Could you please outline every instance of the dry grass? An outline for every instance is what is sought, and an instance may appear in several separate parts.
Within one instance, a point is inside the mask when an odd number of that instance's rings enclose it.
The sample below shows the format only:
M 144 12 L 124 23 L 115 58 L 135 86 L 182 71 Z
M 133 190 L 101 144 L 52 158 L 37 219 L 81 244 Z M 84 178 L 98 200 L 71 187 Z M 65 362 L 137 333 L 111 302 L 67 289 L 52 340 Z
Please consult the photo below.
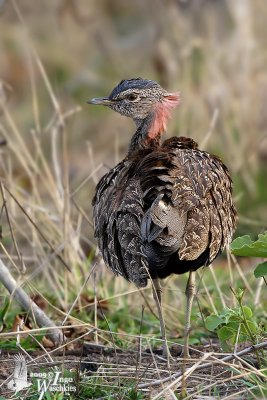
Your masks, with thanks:
M 52 362 L 69 363 L 64 351 L 77 351 L 84 338 L 111 347 L 113 352 L 98 354 L 92 351 L 91 362 L 101 364 L 87 385 L 119 387 L 121 382 L 136 386 L 168 376 L 169 372 L 158 356 L 143 351 L 158 344 L 158 321 L 153 315 L 154 306 L 150 287 L 140 291 L 119 278 L 115 279 L 107 270 L 100 259 L 94 265 L 95 245 L 93 238 L 90 201 L 96 182 L 103 172 L 121 158 L 130 137 L 128 122 L 108 112 L 89 110 L 84 114 L 81 106 L 87 97 L 108 92 L 117 81 L 125 77 L 140 75 L 154 77 L 170 89 L 180 89 L 183 94 L 183 105 L 168 132 L 192 136 L 207 148 L 220 154 L 229 166 L 236 182 L 236 198 L 240 213 L 240 231 L 255 232 L 264 227 L 267 213 L 260 175 L 266 166 L 266 115 L 265 105 L 267 78 L 265 70 L 267 53 L 265 47 L 267 7 L 260 1 L 248 2 L 224 2 L 208 6 L 204 0 L 205 15 L 200 18 L 197 4 L 172 1 L 163 6 L 161 1 L 137 2 L 126 6 L 123 1 L 101 1 L 89 3 L 82 0 L 76 7 L 68 1 L 40 3 L 24 2 L 17 7 L 15 2 L 6 5 L 0 18 L 3 27 L 1 64 L 0 111 L 0 137 L 7 142 L 0 147 L 0 164 L 3 206 L 1 213 L 2 239 L 0 243 L 2 252 L 1 257 L 21 286 L 32 296 L 38 295 L 44 310 L 60 325 L 70 331 L 67 344 L 56 349 L 62 355 L 58 359 L 44 342 L 38 344 L 41 355 L 20 347 L 13 349 L 26 352 L 30 364 L 36 363 L 40 368 L 45 356 L 47 368 Z M 266 316 L 266 290 L 261 281 L 254 280 L 252 268 L 257 261 L 247 260 L 240 264 L 229 256 L 227 263 L 223 258 L 216 262 L 216 268 L 199 272 L 199 286 L 191 336 L 201 344 L 192 368 L 188 372 L 186 398 L 254 398 L 246 381 L 263 393 L 262 372 L 249 364 L 245 365 L 238 359 L 226 365 L 215 362 L 203 375 L 196 371 L 196 367 L 219 356 L 218 347 L 208 356 L 205 351 L 214 343 L 201 320 L 208 314 L 236 304 L 229 287 L 247 287 L 246 303 L 254 307 L 256 316 L 264 320 Z M 164 282 L 164 310 L 168 335 L 174 344 L 181 338 L 183 330 L 185 277 L 172 277 Z M 151 398 L 175 398 L 174 393 L 181 393 L 180 380 L 149 390 L 143 387 L 143 393 Z M 6 316 L 9 326 L 17 321 L 11 311 L 15 305 L 11 298 L 10 313 Z M 9 337 L 5 329 L 0 336 L 0 342 L 16 336 L 15 326 Z M 76 368 L 81 359 L 76 355 L 71 361 L 71 367 Z M 35 337 L 41 330 L 33 329 L 30 334 Z M 3 303 L 7 295 L 3 289 L 1 295 Z M 178 358 L 173 368 L 182 363 Z M 50 18 L 54 22 L 48 30 Z

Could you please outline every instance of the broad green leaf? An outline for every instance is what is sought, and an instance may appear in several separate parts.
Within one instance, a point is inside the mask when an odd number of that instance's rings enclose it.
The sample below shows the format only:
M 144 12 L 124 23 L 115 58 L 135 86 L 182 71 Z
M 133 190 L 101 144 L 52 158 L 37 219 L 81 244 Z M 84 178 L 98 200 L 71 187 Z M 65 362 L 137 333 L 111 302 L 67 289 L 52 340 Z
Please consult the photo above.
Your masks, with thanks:
M 224 322 L 224 320 L 217 315 L 213 314 L 213 315 L 208 316 L 205 321 L 206 328 L 211 331 L 214 331 L 218 326 Z
M 263 257 L 267 257 L 267 232 L 263 233 L 265 234 L 259 234 L 258 236 L 258 240 L 257 240 L 253 242 L 249 235 L 245 235 L 237 238 L 231 243 L 230 247 L 233 254 L 240 256 Z
M 220 328 L 217 333 L 220 340 L 223 341 L 229 340 L 230 338 L 234 336 L 235 333 L 236 332 L 231 329 L 225 326 L 221 328 Z
M 246 245 L 246 246 L 250 246 L 253 242 L 249 235 L 244 235 L 239 237 L 234 240 L 233 241 L 230 246 L 232 251 L 234 249 L 239 249 Z
M 200 341 L 199 339 L 195 337 L 191 337 L 190 339 L 189 337 L 189 345 L 197 345 L 201 342 Z
M 254 276 L 257 278 L 263 277 L 267 275 L 267 262 L 262 262 L 264 263 L 259 264 L 254 271 Z
M 238 321 L 232 321 L 227 324 L 227 328 L 228 328 L 235 334 L 236 334 L 239 328 L 240 324 L 240 322 Z
M 237 343 L 242 343 L 243 342 L 250 341 L 250 337 L 247 333 L 242 330 L 243 331 L 240 331 L 238 338 Z M 233 341 L 232 339 L 229 341 L 233 344 L 235 344 L 236 343 L 236 339 L 235 337 Z
M 245 337 L 249 336 L 248 335 L 248 332 L 246 327 L 242 322 L 240 325 L 240 330 L 239 335 L 240 333 L 239 341 L 242 336 Z
M 227 324 L 231 322 L 238 322 L 239 324 L 240 320 L 240 316 L 239 312 L 234 313 L 236 314 L 231 315 L 228 319 Z
M 228 315 L 232 315 L 234 312 L 234 310 L 230 308 L 226 307 L 222 310 L 222 311 L 220 315 L 225 315 L 223 316 Z
M 226 323 L 227 324 L 230 318 L 236 315 L 236 314 L 235 310 L 231 309 L 227 307 L 221 312 L 220 316 L 223 320 L 225 324 Z
M 243 310 L 246 318 L 249 319 L 252 317 L 253 313 L 250 307 L 244 306 L 243 305 Z M 242 315 L 242 312 L 240 308 L 240 315 Z
M 247 321 L 247 323 L 252 333 L 257 333 L 259 328 L 258 327 L 257 323 L 253 321 Z
M 223 351 L 225 352 L 229 352 L 231 351 L 232 353 L 232 346 L 229 346 L 228 342 L 224 341 L 221 341 L 221 346 Z

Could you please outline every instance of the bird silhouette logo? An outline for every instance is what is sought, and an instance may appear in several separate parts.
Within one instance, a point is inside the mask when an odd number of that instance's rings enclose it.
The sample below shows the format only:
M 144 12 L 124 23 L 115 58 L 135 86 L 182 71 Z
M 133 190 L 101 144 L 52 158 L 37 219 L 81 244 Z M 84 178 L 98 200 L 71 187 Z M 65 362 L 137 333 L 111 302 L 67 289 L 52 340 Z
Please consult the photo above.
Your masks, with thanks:
M 13 376 L 12 378 L 7 384 L 8 389 L 15 391 L 16 393 L 32 385 L 31 383 L 27 382 L 27 367 L 25 357 L 21 354 L 14 355 L 15 365 Z

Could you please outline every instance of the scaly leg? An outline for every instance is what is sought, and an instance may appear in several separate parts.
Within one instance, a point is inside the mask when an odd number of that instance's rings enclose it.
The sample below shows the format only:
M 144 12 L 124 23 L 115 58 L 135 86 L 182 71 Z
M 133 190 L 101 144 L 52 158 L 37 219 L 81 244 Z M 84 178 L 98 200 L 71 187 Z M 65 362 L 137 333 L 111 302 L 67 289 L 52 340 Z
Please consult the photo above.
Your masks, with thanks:
M 163 357 L 167 357 L 168 363 L 169 365 L 169 356 L 170 356 L 166 338 L 166 333 L 164 321 L 162 312 L 161 301 L 161 294 L 162 290 L 158 279 L 153 279 L 152 281 L 153 297 L 155 301 L 157 308 L 160 323 L 160 327 L 161 337 L 163 341 Z
M 194 297 L 195 295 L 195 273 L 194 271 L 190 271 L 185 293 L 186 293 L 186 311 L 185 320 L 184 341 L 184 345 L 183 354 L 184 358 L 190 358 L 188 345 L 189 347 L 189 340 L 190 328 L 191 324 L 190 323 L 192 306 Z

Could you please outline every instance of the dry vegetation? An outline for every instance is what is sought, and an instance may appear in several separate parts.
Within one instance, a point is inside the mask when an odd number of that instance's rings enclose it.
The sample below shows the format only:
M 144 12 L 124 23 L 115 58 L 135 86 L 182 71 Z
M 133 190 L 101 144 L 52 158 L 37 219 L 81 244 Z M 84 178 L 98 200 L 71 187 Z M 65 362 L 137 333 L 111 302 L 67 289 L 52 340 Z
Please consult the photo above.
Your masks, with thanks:
M 259 343 L 264 342 L 267 296 L 263 279 L 257 281 L 252 274 L 257 260 L 249 258 L 237 260 L 232 256 L 218 259 L 214 268 L 199 272 L 198 296 L 195 302 L 191 337 L 194 350 L 192 362 L 183 368 L 177 345 L 183 335 L 185 277 L 172 277 L 164 282 L 164 310 L 168 335 L 174 358 L 171 369 L 174 374 L 187 367 L 186 380 L 177 375 L 171 380 L 161 381 L 171 375 L 161 357 L 149 350 L 159 345 L 159 325 L 155 312 L 150 288 L 139 291 L 119 278 L 115 279 L 95 255 L 90 204 L 96 182 L 103 173 L 123 156 L 133 128 L 129 121 L 109 111 L 86 107 L 85 102 L 87 98 L 105 95 L 120 79 L 137 76 L 153 78 L 170 90 L 182 90 L 183 104 L 173 119 L 168 134 L 192 136 L 203 147 L 221 156 L 230 169 L 235 183 L 235 197 L 239 215 L 238 235 L 247 233 L 254 235 L 266 229 L 267 113 L 266 109 L 267 77 L 266 66 L 267 4 L 260 0 L 211 1 L 207 0 L 169 1 L 152 0 L 131 2 L 122 0 L 74 1 L 25 1 L 0 1 L 0 102 L 1 250 L 1 259 L 18 283 L 57 325 L 64 326 L 67 344 L 51 349 L 52 343 L 38 330 L 34 320 L 26 315 L 4 288 L 0 292 L 0 347 L 3 351 L 3 367 L 0 371 L 2 398 L 12 398 L 5 385 L 12 362 L 8 354 L 24 352 L 31 371 L 63 366 L 74 373 L 80 392 L 80 398 L 127 399 L 174 399 L 181 395 L 189 399 L 217 398 L 232 399 L 264 398 L 266 394 L 266 369 L 251 357 L 243 361 L 239 357 L 218 361 L 227 354 L 221 350 L 218 339 L 205 328 L 204 320 L 207 315 L 238 306 L 230 288 L 245 287 L 244 303 L 251 308 L 260 328 L 256 338 Z M 31 336 L 22 334 L 16 345 L 16 328 L 32 329 Z M 36 399 L 32 386 L 24 391 L 23 398 Z M 86 360 L 91 366 L 91 376 L 81 377 Z M 82 356 L 82 340 L 93 343 Z M 252 344 L 248 342 L 236 345 L 236 352 Z

